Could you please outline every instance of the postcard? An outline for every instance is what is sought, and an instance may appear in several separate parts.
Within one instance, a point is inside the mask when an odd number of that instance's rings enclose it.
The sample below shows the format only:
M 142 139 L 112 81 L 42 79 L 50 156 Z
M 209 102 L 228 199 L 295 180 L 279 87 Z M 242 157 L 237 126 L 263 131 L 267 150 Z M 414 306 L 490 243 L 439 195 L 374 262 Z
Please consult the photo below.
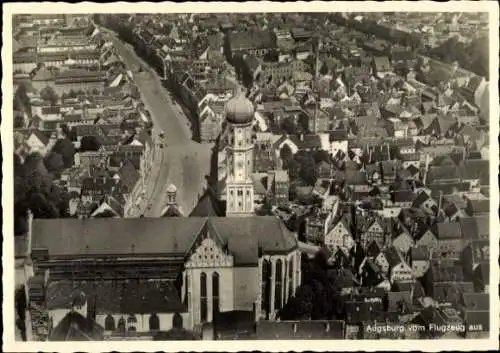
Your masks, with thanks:
M 3 3 L 2 91 L 3 211 L 3 342 L 5 351 L 225 351 L 410 350 L 485 350 L 498 348 L 498 162 L 498 5 L 493 2 L 262 2 L 232 3 Z

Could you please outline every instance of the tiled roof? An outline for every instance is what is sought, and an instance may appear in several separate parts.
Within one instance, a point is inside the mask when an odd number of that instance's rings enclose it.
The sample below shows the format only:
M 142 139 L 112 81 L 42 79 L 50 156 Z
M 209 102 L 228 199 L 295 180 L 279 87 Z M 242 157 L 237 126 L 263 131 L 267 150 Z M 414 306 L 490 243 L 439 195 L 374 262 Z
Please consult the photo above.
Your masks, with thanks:
M 32 79 L 32 81 L 47 81 L 55 79 L 55 74 L 54 76 L 53 72 L 43 67 L 41 68 L 40 68 Z
M 476 219 L 478 229 L 478 233 L 479 237 L 488 239 L 490 234 L 490 232 L 489 215 L 480 215 L 482 216 L 477 216 L 473 217 Z
M 75 293 L 82 293 L 87 300 L 86 302 L 95 300 L 96 314 L 140 314 L 184 312 L 185 308 L 181 303 L 176 289 L 174 285 L 171 281 L 137 281 L 129 280 L 109 281 L 105 280 L 89 281 L 70 281 L 65 280 L 50 282 L 47 289 L 47 306 L 49 309 L 66 309 L 71 308 L 73 298 Z
M 206 220 L 202 218 L 172 219 L 142 219 L 103 219 L 81 220 L 73 219 L 35 220 L 33 224 L 33 248 L 47 248 L 50 255 L 66 255 L 87 253 L 92 255 L 119 254 L 127 254 L 132 252 L 132 245 L 136 254 L 162 252 L 166 253 L 177 252 L 185 252 L 196 235 Z M 170 230 L 168 237 L 157 237 L 166 229 Z M 117 238 L 116 234 L 121 234 Z
M 213 322 L 214 329 L 217 334 L 221 334 L 223 339 L 225 335 L 238 334 L 247 334 L 254 333 L 255 329 L 254 327 L 255 323 L 255 314 L 251 311 L 229 311 L 227 312 L 221 312 L 214 315 Z
M 357 286 L 359 284 L 354 275 L 349 269 L 337 269 L 333 270 L 329 270 L 327 271 L 327 275 L 335 284 L 337 286 L 340 288 L 349 288 Z
M 398 312 L 403 308 L 400 308 L 400 305 L 404 305 L 408 309 L 412 307 L 412 303 L 411 296 L 409 291 L 400 291 L 396 292 L 389 292 L 387 293 L 388 301 L 388 311 L 391 312 Z
M 471 210 L 473 214 L 480 213 L 488 213 L 490 210 L 490 200 L 488 199 L 483 199 L 479 200 L 475 199 L 473 199 L 469 201 L 469 202 L 471 209 Z
M 118 174 L 120 177 L 120 184 L 125 187 L 125 189 L 129 192 L 131 192 L 136 184 L 140 177 L 140 175 L 133 164 L 133 163 L 128 160 L 127 159 L 123 165 L 118 172 Z
M 460 172 L 459 168 L 454 165 L 449 165 L 447 166 L 430 166 L 428 171 L 427 178 L 427 182 L 430 183 L 434 181 L 445 180 L 456 179 L 460 179 Z
M 49 341 L 99 341 L 103 340 L 103 335 L 104 329 L 94 321 L 88 318 L 87 318 L 76 312 L 69 312 L 50 332 Z
M 114 179 L 110 178 L 95 178 L 89 177 L 91 178 L 84 178 L 82 181 L 82 195 L 88 195 L 95 194 L 102 195 L 109 194 L 113 189 L 116 184 Z
M 213 189 L 208 188 L 205 192 L 201 198 L 198 203 L 189 216 L 192 217 L 223 217 L 225 214 L 223 207 L 220 203 L 216 198 L 212 190 Z
M 464 279 L 464 276 L 462 267 L 450 261 L 436 260 L 431 260 L 430 272 L 432 270 L 432 276 L 434 283 L 440 282 L 461 281 Z
M 38 130 L 34 130 L 32 133 L 32 135 L 34 135 L 45 145 L 47 145 L 49 141 L 49 136 L 48 136 L 42 132 Z
M 19 63 L 31 63 L 35 64 L 36 60 L 36 56 L 34 52 L 14 52 L 13 55 L 13 62 L 14 64 Z
M 217 217 L 215 218 L 210 218 L 210 222 L 216 232 L 227 242 L 229 250 L 234 252 L 234 259 L 236 263 L 246 264 L 253 264 L 257 259 L 259 248 L 268 253 L 287 251 L 296 248 L 296 240 L 280 220 L 274 217 L 255 217 L 235 218 Z
M 467 310 L 475 310 L 473 311 L 482 310 L 489 310 L 489 297 L 488 293 L 463 293 L 463 301 L 464 305 Z
M 410 252 L 412 261 L 418 260 L 422 260 L 424 261 L 429 260 L 430 254 L 429 255 L 429 250 L 425 247 L 412 247 Z
M 101 78 L 106 76 L 106 73 L 103 71 L 93 71 L 81 70 L 73 69 L 71 70 L 66 70 L 62 71 L 57 75 L 57 79 L 61 79 L 80 78 L 88 77 L 95 78 Z
M 476 160 L 472 159 L 468 159 L 461 162 L 460 169 L 463 179 L 479 179 L 482 185 L 489 185 L 489 160 L 485 160 L 479 159 Z
M 229 42 L 231 45 L 231 49 L 237 50 L 256 49 L 264 49 L 268 48 L 271 49 L 276 47 L 275 39 L 270 31 L 250 31 L 246 32 L 233 32 L 229 34 Z
M 376 258 L 380 252 L 381 251 L 379 246 L 378 245 L 375 241 L 372 241 L 367 248 L 366 252 L 367 254 L 367 256 Z
M 490 250 L 489 241 L 487 240 L 474 240 L 471 244 L 472 252 L 472 256 L 474 263 L 488 262 L 490 259 Z
M 456 222 L 458 223 L 437 223 L 437 229 L 436 236 L 438 240 L 458 239 L 462 239 L 462 234 L 461 230 L 460 223 Z
M 389 59 L 387 56 L 383 56 L 381 57 L 375 57 L 374 60 L 377 71 L 392 71 L 392 68 L 390 64 Z
M 38 219 L 33 222 L 33 248 L 47 248 L 51 256 L 87 254 L 95 256 L 129 254 L 133 252 L 137 254 L 185 254 L 194 240 L 206 224 L 224 240 L 236 263 L 243 264 L 256 264 L 260 248 L 265 252 L 270 253 L 290 251 L 296 247 L 296 241 L 294 237 L 285 227 L 280 220 L 274 217 L 256 217 L 234 218 L 216 217 L 210 218 L 189 217 L 185 218 L 156 218 L 118 219 L 108 218 L 87 220 L 71 219 Z M 168 235 L 158 237 L 158 234 L 165 234 L 165 228 L 169 230 Z
M 395 247 L 390 247 L 383 252 L 386 257 L 390 267 L 392 268 L 404 261 L 403 260 L 401 255 Z

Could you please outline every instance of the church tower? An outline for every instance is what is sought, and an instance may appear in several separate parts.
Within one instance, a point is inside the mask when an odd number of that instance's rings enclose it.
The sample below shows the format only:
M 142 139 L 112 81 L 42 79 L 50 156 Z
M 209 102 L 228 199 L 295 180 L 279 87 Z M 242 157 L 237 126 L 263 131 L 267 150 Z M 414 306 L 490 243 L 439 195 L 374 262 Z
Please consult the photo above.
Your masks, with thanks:
M 227 204 L 226 211 L 226 216 L 249 216 L 254 214 L 254 195 L 253 184 L 251 176 L 253 172 L 253 152 L 254 146 L 252 125 L 254 114 L 254 107 L 252 102 L 246 98 L 243 92 L 240 89 L 228 102 L 225 109 L 227 126 L 227 154 L 226 165 L 227 169 L 226 200 Z

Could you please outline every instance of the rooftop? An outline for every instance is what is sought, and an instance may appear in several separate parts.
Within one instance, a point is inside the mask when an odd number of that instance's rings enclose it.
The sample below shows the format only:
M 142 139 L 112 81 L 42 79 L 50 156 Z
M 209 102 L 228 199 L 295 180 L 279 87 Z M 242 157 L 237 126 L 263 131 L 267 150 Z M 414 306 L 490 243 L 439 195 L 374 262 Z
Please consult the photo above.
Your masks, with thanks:
M 107 256 L 118 256 L 128 254 L 173 254 L 182 256 L 188 252 L 195 238 L 209 228 L 226 244 L 229 252 L 233 254 L 235 263 L 246 264 L 256 264 L 260 248 L 265 252 L 278 252 L 292 249 L 296 247 L 296 241 L 294 237 L 276 217 L 262 217 L 229 218 L 223 217 L 153 218 L 123 219 L 106 218 L 98 219 L 36 219 L 33 223 L 33 232 L 32 249 L 47 249 L 50 256 L 77 256 L 81 254 L 98 257 Z

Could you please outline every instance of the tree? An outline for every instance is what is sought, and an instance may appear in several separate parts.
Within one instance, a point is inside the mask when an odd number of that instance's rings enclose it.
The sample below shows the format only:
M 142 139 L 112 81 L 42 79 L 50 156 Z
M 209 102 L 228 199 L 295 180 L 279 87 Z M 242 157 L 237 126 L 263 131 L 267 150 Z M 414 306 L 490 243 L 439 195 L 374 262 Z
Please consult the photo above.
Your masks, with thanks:
M 58 179 L 63 171 L 64 171 L 65 167 L 63 159 L 61 155 L 55 152 L 51 152 L 46 156 L 44 160 L 44 164 L 47 169 L 47 171 L 53 175 L 56 179 Z
M 71 141 L 70 141 L 67 137 L 63 139 L 59 139 L 54 146 L 52 150 L 52 151 L 61 155 L 63 159 L 65 167 L 66 168 L 73 166 L 74 162 L 74 155 L 76 151 Z
M 43 100 L 45 101 L 49 101 L 52 106 L 54 106 L 56 105 L 59 98 L 53 88 L 49 86 L 45 86 L 40 92 L 40 95 Z
M 319 150 L 319 151 L 314 152 L 314 156 L 313 156 L 315 163 L 319 163 L 323 161 L 328 162 L 330 162 L 330 155 L 327 151 L 323 150 Z
M 300 152 L 295 155 L 295 159 L 300 166 L 299 177 L 308 185 L 315 185 L 317 179 L 317 175 L 316 164 L 311 154 L 303 152 Z
M 35 218 L 55 218 L 67 216 L 69 203 L 69 199 L 66 192 L 53 184 L 53 175 L 49 172 L 45 166 L 44 160 L 40 154 L 35 153 L 27 156 L 23 165 L 16 161 L 16 172 L 14 182 L 14 210 L 15 218 L 14 222 L 15 230 L 15 234 L 24 234 L 27 230 L 26 217 L 28 208 L 31 210 Z
M 322 64 L 319 71 L 321 75 L 327 75 L 329 71 L 328 67 L 325 62 L 323 65 Z
M 14 117 L 14 120 L 13 125 L 14 129 L 19 128 L 23 128 L 24 126 L 24 117 L 22 115 L 18 114 Z
M 450 63 L 457 61 L 460 66 L 475 73 L 480 76 L 485 76 L 488 80 L 489 72 L 489 41 L 487 37 L 483 36 L 473 39 L 469 44 L 465 44 L 459 41 L 457 37 L 452 37 L 437 47 L 431 48 L 428 52 L 429 56 L 434 57 L 446 62 Z
M 25 325 L 26 315 L 26 308 L 27 304 L 26 299 L 25 290 L 24 286 L 16 289 L 15 294 L 15 304 L 17 317 L 16 322 L 16 327 L 20 330 L 23 341 L 26 341 L 26 329 Z
M 288 144 L 284 144 L 280 151 L 280 157 L 283 163 L 284 169 L 288 169 L 284 166 L 287 166 L 289 162 L 293 157 L 293 153 L 291 149 Z
M 70 89 L 70 90 L 67 95 L 68 98 L 76 98 L 77 96 L 76 90 L 75 92 L 73 89 Z
M 300 168 L 300 164 L 294 159 L 290 159 L 288 163 L 287 164 L 287 168 L 290 179 L 293 180 L 297 179 L 299 176 Z
M 310 319 L 314 320 L 340 318 L 342 311 L 342 307 L 337 307 L 337 303 L 341 302 L 340 291 L 334 281 L 329 278 L 327 274 L 327 256 L 324 251 L 320 251 L 311 261 L 303 257 L 303 263 L 302 270 L 304 281 L 297 290 L 295 296 L 291 298 L 278 314 L 281 320 L 293 320 Z
M 81 139 L 80 146 L 80 152 L 91 151 L 97 151 L 100 149 L 101 145 L 97 137 L 95 136 L 85 136 Z
M 27 84 L 26 82 L 22 82 L 17 88 L 14 97 L 15 106 L 15 110 L 24 110 L 26 113 L 31 114 L 31 102 L 29 97 L 28 96 L 28 91 Z
M 281 124 L 281 129 L 283 129 L 286 133 L 291 135 L 295 135 L 298 133 L 298 129 L 293 119 L 293 117 L 288 117 L 284 119 Z
M 67 138 L 72 141 L 76 140 L 76 134 L 70 129 L 66 123 L 62 123 L 60 126 L 61 131 L 63 135 Z
M 298 120 L 298 127 L 299 131 L 305 133 L 309 132 L 309 120 L 308 116 L 304 114 L 300 114 Z

